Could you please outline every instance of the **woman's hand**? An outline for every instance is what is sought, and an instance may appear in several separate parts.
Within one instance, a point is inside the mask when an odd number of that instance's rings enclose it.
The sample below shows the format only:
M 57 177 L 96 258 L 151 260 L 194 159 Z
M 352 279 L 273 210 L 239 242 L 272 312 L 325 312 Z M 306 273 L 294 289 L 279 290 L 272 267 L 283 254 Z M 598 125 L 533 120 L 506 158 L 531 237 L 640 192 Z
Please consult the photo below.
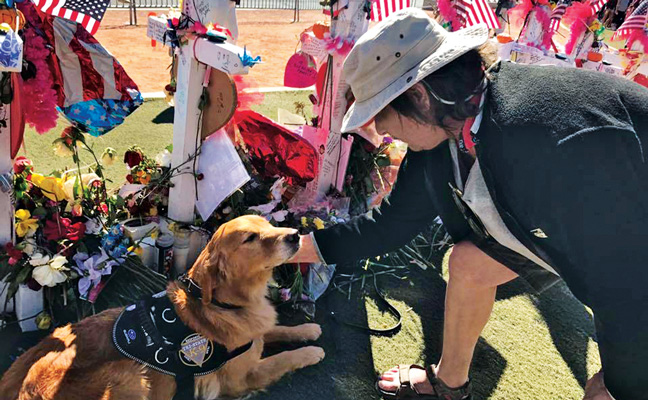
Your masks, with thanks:
M 311 235 L 300 235 L 300 247 L 296 254 L 286 262 L 289 263 L 319 263 L 323 261 L 320 259 Z

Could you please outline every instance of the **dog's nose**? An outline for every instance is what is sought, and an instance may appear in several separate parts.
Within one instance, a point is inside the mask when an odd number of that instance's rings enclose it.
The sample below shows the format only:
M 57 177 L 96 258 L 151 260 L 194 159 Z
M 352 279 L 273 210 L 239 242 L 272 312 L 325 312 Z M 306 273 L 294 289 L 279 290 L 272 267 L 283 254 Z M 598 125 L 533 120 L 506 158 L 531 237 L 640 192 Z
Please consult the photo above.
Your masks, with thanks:
M 289 243 L 294 244 L 299 243 L 300 237 L 301 236 L 297 233 L 294 234 L 286 236 L 286 241 Z

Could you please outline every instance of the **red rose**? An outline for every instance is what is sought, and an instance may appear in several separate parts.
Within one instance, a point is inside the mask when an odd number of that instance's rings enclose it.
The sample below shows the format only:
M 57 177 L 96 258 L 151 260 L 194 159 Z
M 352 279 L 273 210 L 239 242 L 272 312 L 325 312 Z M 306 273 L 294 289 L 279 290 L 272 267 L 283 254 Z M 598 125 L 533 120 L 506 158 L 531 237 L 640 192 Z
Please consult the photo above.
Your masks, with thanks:
M 124 163 L 125 163 L 131 168 L 132 168 L 140 164 L 143 159 L 143 156 L 142 151 L 136 148 L 131 148 L 125 152 L 124 159 Z
M 126 180 L 130 183 L 132 184 L 134 181 L 132 175 L 131 176 L 130 174 L 126 176 Z
M 83 239 L 85 232 L 86 228 L 85 224 L 81 222 L 76 222 L 78 223 L 71 224 L 68 228 L 66 236 L 67 239 L 73 242 L 76 242 L 82 239 Z
M 46 221 L 43 229 L 43 233 L 45 237 L 48 241 L 57 241 L 66 237 L 67 229 L 71 223 L 71 220 L 66 218 L 60 218 L 56 213 L 52 219 Z
M 103 203 L 98 206 L 98 210 L 102 212 L 104 214 L 108 214 L 109 209 L 106 203 Z
M 71 220 L 67 218 L 60 218 L 56 214 L 53 219 L 46 221 L 45 226 L 43 229 L 43 234 L 48 241 L 58 241 L 64 238 L 74 242 L 81 240 L 84 236 L 86 227 L 82 222 L 79 222 L 72 224 Z
M 33 166 L 32 161 L 23 156 L 19 156 L 21 157 L 16 158 L 13 165 L 13 169 L 15 174 L 20 174 L 24 172 L 26 168 L 33 168 Z

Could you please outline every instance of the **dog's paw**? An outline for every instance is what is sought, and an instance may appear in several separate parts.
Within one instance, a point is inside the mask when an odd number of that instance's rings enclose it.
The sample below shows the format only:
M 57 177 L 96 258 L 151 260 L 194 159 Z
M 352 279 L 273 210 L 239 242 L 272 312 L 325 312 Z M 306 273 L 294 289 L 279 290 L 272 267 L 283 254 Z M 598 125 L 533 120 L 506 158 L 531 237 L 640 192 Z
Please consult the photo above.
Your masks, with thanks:
M 308 323 L 300 326 L 302 332 L 302 336 L 304 341 L 315 341 L 321 336 L 322 332 L 321 326 L 318 324 L 312 323 Z
M 310 346 L 299 349 L 303 354 L 302 360 L 304 364 L 304 366 L 308 366 L 317 364 L 323 360 L 325 356 L 325 352 L 322 348 L 314 346 Z

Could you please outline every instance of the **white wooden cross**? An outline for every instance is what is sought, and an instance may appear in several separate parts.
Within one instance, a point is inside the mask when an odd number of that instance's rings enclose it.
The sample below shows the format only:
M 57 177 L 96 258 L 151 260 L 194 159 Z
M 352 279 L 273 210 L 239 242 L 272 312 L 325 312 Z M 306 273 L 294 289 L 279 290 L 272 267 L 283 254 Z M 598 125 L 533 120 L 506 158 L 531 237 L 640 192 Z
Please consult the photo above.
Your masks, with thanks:
M 341 79 L 342 67 L 346 56 L 334 53 L 332 57 L 332 81 L 331 86 L 333 99 L 331 107 L 331 99 L 320 99 L 319 115 L 322 120 L 322 128 L 329 131 L 320 178 L 317 185 L 317 194 L 320 199 L 334 186 L 341 190 L 342 183 L 338 179 L 338 174 L 337 170 L 339 165 L 346 165 L 348 154 L 342 156 L 347 159 L 342 159 L 340 149 L 341 144 L 341 125 L 346 109 L 347 102 L 345 94 L 350 86 Z M 363 9 L 366 0 L 339 0 L 333 7 L 341 10 L 337 17 L 331 23 L 331 38 L 339 37 L 356 41 L 361 35 L 367 31 L 369 24 L 366 13 Z
M 207 66 L 223 71 L 231 75 L 247 74 L 249 68 L 243 65 L 239 57 L 244 55 L 244 49 L 229 43 L 214 43 L 202 38 L 188 40 L 188 44 L 180 47 L 178 51 L 178 70 L 176 84 L 173 137 L 172 167 L 177 167 L 195 154 L 199 141 L 195 140 L 199 129 L 200 111 L 198 107 L 203 88 L 203 82 Z M 190 174 L 181 174 L 172 178 L 173 186 L 170 191 L 168 217 L 173 220 L 193 224 L 196 199 L 195 178 Z M 213 15 L 214 1 L 207 0 L 183 1 L 183 12 L 192 19 L 204 23 L 215 22 L 208 19 Z M 156 17 L 149 17 L 147 35 L 151 38 L 163 43 L 166 28 L 166 20 Z
M 13 208 L 10 196 L 10 192 L 4 192 L 0 191 L 0 247 L 12 240 L 13 212 Z M 6 126 L 0 128 L 0 175 L 11 171 L 13 162 L 12 161 L 10 151 L 10 122 L 9 118 L 11 105 L 1 105 L 1 112 L 7 116 L 6 121 Z

